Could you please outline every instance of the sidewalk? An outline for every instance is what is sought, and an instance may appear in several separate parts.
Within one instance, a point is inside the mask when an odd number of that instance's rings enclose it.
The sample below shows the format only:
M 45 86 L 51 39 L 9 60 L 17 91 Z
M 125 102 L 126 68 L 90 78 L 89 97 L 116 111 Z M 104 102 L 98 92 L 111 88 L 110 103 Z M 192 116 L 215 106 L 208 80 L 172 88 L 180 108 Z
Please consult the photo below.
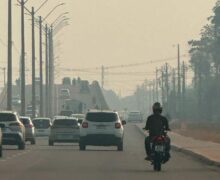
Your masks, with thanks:
M 171 139 L 172 148 L 177 151 L 180 151 L 191 155 L 211 165 L 213 165 L 220 166 L 220 144 L 206 141 L 202 141 L 187 137 L 185 137 L 173 132 L 169 132 L 169 136 Z M 141 129 L 146 125 L 142 123 L 143 124 L 136 124 L 137 128 L 144 134 L 146 135 L 146 133 Z

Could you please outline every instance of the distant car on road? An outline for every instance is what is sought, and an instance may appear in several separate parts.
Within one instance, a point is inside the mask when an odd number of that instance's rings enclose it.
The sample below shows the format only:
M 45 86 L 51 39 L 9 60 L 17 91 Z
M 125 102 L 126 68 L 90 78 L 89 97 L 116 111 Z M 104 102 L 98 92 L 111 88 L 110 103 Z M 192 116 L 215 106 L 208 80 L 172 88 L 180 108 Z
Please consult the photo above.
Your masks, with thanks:
M 38 118 L 34 118 L 32 121 L 34 125 L 35 129 L 35 135 L 38 136 L 49 136 L 50 132 L 51 124 L 51 120 L 50 118 L 40 117 Z
M 25 128 L 21 121 L 20 120 L 16 112 L 8 111 L 2 111 L 4 112 L 0 112 L 0 128 L 2 129 L 3 135 L 3 139 L 2 137 L 3 143 L 3 144 L 8 145 L 18 145 L 18 149 L 22 150 L 25 149 Z
M 80 134 L 80 125 L 77 120 L 76 118 L 70 117 L 59 117 L 61 118 L 54 119 L 52 124 L 50 133 L 49 138 L 49 144 L 50 146 L 54 145 L 55 142 L 79 142 Z
M 0 127 L 0 157 L 2 157 L 3 153 L 2 140 L 2 131 Z
M 70 110 L 62 110 L 59 115 L 62 116 L 71 116 L 73 112 Z
M 20 106 L 21 105 L 21 101 L 20 97 L 16 96 L 12 98 L 12 105 L 15 106 Z
M 85 116 L 84 114 L 72 114 L 71 117 L 73 117 L 77 119 L 80 124 L 82 124 L 83 120 L 84 120 Z
M 31 144 L 36 144 L 35 135 L 35 128 L 32 122 L 30 117 L 26 117 L 22 116 L 20 117 L 20 121 L 24 124 L 25 128 L 25 139 L 26 141 L 30 141 Z
M 143 117 L 140 111 L 131 111 L 133 112 L 129 112 L 127 121 L 130 122 L 143 122 Z
M 124 129 L 123 125 L 127 123 L 125 121 L 121 121 L 117 112 L 109 111 L 95 111 L 93 112 L 87 112 L 86 116 L 83 122 L 82 123 L 80 130 L 80 143 L 79 141 L 80 150 L 84 150 L 86 149 L 86 145 L 105 146 L 117 146 L 118 151 L 123 151 L 123 145 Z

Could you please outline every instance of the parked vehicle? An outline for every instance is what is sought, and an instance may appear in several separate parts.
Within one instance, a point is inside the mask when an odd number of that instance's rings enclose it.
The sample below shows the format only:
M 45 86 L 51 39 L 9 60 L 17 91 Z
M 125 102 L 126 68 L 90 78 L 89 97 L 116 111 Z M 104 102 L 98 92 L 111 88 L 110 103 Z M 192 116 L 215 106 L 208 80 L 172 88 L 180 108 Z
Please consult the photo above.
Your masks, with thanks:
M 80 125 L 77 120 L 76 118 L 70 117 L 59 117 L 61 118 L 54 119 L 53 124 L 52 124 L 50 133 L 49 138 L 49 144 L 50 146 L 54 145 L 55 142 L 79 142 L 80 134 Z
M 120 120 L 118 113 L 111 111 L 98 111 L 90 112 L 92 111 L 88 112 L 87 112 L 86 116 L 82 123 L 80 130 L 80 143 L 79 141 L 80 150 L 85 150 L 87 145 L 104 146 L 117 146 L 118 151 L 123 151 L 123 145 L 124 129 L 123 125 L 127 122 Z
M 16 112 L 8 111 L 2 111 L 4 112 L 0 112 L 0 128 L 2 129 L 3 135 L 3 139 L 2 137 L 3 143 L 3 144 L 8 145 L 18 145 L 18 149 L 22 150 L 25 149 L 25 128 L 21 121 L 20 120 L 18 115 Z
M 2 142 L 2 131 L 0 127 L 0 157 L 4 156 L 3 155 L 3 151 Z
M 30 117 L 20 117 L 20 121 L 24 124 L 25 128 L 25 139 L 26 141 L 30 141 L 31 144 L 36 144 L 35 133 L 35 128 L 32 122 Z
M 35 135 L 38 136 L 49 136 L 50 132 L 51 123 L 51 119 L 50 118 L 40 117 L 38 118 L 34 118 L 32 121 L 34 125 L 35 129 Z

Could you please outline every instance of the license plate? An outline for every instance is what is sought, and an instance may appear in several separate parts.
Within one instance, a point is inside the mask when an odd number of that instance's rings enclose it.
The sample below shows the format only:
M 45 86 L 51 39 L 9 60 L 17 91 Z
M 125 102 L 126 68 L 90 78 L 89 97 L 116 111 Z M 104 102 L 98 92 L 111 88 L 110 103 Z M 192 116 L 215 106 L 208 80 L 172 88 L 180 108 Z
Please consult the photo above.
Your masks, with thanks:
M 38 132 L 44 132 L 44 130 L 38 130 Z
M 57 135 L 57 138 L 60 139 L 73 139 L 73 136 L 71 135 Z
M 96 129 L 106 129 L 106 126 L 102 125 L 98 125 L 100 126 L 96 126 Z
M 163 152 L 164 150 L 164 146 L 162 145 L 156 145 L 155 147 L 155 151 L 158 152 Z

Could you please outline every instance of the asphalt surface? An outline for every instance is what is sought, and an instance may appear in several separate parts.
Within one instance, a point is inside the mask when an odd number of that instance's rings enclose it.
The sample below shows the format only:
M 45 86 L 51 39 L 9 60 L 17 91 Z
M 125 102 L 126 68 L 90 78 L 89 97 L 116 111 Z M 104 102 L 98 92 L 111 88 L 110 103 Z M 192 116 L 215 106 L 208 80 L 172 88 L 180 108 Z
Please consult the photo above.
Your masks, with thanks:
M 98 147 L 88 146 L 86 151 L 83 152 L 79 151 L 78 144 L 56 144 L 52 147 L 48 146 L 47 138 L 37 138 L 37 145 L 29 145 L 27 142 L 27 148 L 23 151 L 17 150 L 17 146 L 4 146 L 4 157 L 0 159 L 0 180 L 64 180 L 69 179 L 84 180 L 124 180 L 143 180 L 141 179 L 165 180 L 220 180 L 220 169 L 213 166 L 209 166 L 190 156 L 177 152 L 172 152 L 172 158 L 169 163 L 168 163 L 162 167 L 162 172 L 154 172 L 151 165 L 147 162 L 143 160 L 145 155 L 144 149 L 143 147 L 144 137 L 137 129 L 134 125 L 128 124 L 125 129 L 124 150 L 123 152 L 116 151 L 116 147 Z

